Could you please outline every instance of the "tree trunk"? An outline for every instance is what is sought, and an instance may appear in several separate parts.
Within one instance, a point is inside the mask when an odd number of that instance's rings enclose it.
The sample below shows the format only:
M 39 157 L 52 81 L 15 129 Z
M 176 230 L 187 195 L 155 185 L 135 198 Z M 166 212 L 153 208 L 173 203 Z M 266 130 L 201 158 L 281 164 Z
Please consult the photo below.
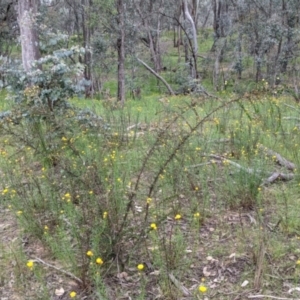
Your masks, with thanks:
M 83 45 L 85 49 L 84 58 L 84 76 L 85 80 L 90 81 L 91 81 L 91 54 L 90 49 L 91 31 L 88 22 L 91 7 L 90 6 L 90 0 L 82 0 L 82 21 L 83 41 Z M 85 97 L 88 98 L 91 96 L 92 90 L 92 84 L 88 85 L 85 85 Z
M 117 41 L 118 63 L 118 93 L 117 98 L 123 105 L 125 101 L 125 71 L 124 67 L 125 59 L 125 30 L 124 25 L 125 27 L 124 16 L 124 7 L 123 0 L 117 0 L 118 19 L 119 27 L 119 37 Z
M 39 43 L 38 38 L 38 34 L 36 26 L 36 17 L 38 9 L 38 0 L 18 0 L 18 21 L 20 29 L 20 34 L 22 53 L 22 62 L 24 70 L 28 73 L 32 68 L 32 63 L 40 58 Z
M 197 62 L 198 50 L 197 37 L 197 33 L 194 21 L 189 12 L 187 1 L 188 0 L 184 0 L 183 2 L 183 6 L 184 16 L 186 20 L 190 23 L 190 26 L 193 38 L 191 39 L 187 34 L 187 37 L 189 40 L 193 60 L 190 60 L 191 74 L 192 78 L 198 78 Z

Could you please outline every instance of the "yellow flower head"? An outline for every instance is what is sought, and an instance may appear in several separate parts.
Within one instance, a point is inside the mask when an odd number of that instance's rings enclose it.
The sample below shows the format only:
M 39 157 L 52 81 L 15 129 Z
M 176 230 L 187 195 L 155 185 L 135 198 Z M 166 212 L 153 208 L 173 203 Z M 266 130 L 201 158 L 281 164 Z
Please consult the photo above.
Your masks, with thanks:
M 138 270 L 141 271 L 144 269 L 144 264 L 138 264 L 137 267 Z
M 176 214 L 175 219 L 176 220 L 180 220 L 181 219 L 181 215 L 180 214 Z
M 30 260 L 29 260 L 26 265 L 30 270 L 32 270 L 34 265 L 34 262 Z
M 157 230 L 157 225 L 155 223 L 151 223 L 150 226 L 151 229 L 153 230 Z
M 104 264 L 103 263 L 103 260 L 99 257 L 96 259 L 96 263 L 100 265 Z
M 148 197 L 146 201 L 148 203 L 146 204 L 150 204 L 152 200 L 152 198 Z
M 296 265 L 300 265 L 300 260 L 297 260 L 296 263 Z
M 67 199 L 70 199 L 71 197 L 70 193 L 67 193 L 63 196 Z
M 64 142 L 68 141 L 69 140 L 65 137 L 63 137 L 60 139 Z
M 75 298 L 77 294 L 75 291 L 71 291 L 73 292 L 70 292 L 69 296 L 71 297 L 69 298 Z
M 204 293 L 208 292 L 207 291 L 207 287 L 203 285 L 200 285 L 198 289 L 199 289 L 199 292 Z
M 103 219 L 106 219 L 108 214 L 108 212 L 104 211 L 103 214 Z
M 194 218 L 199 218 L 200 217 L 200 213 L 199 212 L 195 212 L 197 213 L 194 213 Z
M 93 256 L 93 252 L 90 250 L 86 252 L 86 255 L 89 257 Z
M 17 215 L 20 215 L 24 212 L 20 210 L 18 212 L 17 210 Z
M 8 193 L 9 189 L 7 188 L 6 188 L 2 191 L 2 195 L 6 195 L 4 194 Z

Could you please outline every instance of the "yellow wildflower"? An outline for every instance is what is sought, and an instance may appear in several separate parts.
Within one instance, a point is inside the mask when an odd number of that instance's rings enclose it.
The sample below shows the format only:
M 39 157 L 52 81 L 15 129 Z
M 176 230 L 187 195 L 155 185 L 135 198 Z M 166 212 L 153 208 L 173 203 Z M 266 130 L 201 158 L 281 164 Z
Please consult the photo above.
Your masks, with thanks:
M 69 296 L 72 298 L 75 298 L 77 294 L 75 291 L 71 291 L 73 292 L 70 292 Z
M 157 230 L 157 225 L 155 223 L 151 223 L 150 228 L 153 230 Z
M 199 292 L 204 293 L 208 292 L 207 291 L 207 287 L 203 285 L 200 285 L 198 289 L 199 289 Z
M 93 256 L 93 252 L 90 250 L 86 252 L 86 255 L 90 257 Z
M 32 270 L 34 266 L 34 262 L 30 260 L 29 260 L 26 265 L 30 270 Z
M 138 264 L 137 267 L 138 270 L 141 271 L 144 269 L 144 264 Z
M 181 219 L 181 215 L 180 214 L 176 214 L 175 219 L 176 220 L 180 220 Z
M 2 195 L 6 195 L 4 194 L 8 193 L 9 189 L 8 191 L 8 188 L 6 188 L 2 191 Z
M 96 259 L 96 263 L 100 265 L 104 264 L 103 263 L 103 260 L 99 257 Z

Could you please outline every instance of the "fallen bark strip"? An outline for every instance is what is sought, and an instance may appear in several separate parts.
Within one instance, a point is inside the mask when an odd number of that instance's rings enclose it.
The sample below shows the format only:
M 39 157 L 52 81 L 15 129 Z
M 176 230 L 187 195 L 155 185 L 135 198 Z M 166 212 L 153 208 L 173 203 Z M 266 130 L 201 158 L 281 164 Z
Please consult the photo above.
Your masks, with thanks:
M 300 118 L 294 117 L 283 117 L 284 120 L 293 120 L 300 121 Z
M 281 300 L 299 300 L 299 298 L 287 298 L 279 297 L 268 295 L 250 295 L 246 298 L 251 299 L 263 299 L 267 298 Z
M 286 167 L 288 170 L 293 171 L 297 168 L 296 167 L 295 164 L 282 157 L 280 154 L 262 145 L 259 145 L 259 149 L 265 152 L 267 155 L 272 157 L 275 158 L 277 163 L 282 166 Z
M 203 163 L 198 164 L 189 166 L 186 168 L 195 168 L 203 166 L 210 165 L 214 163 L 211 159 L 210 161 Z
M 132 128 L 136 128 L 141 125 L 139 124 L 141 123 L 136 123 L 138 124 L 134 124 L 132 125 L 127 127 L 126 130 L 128 131 L 134 129 Z
M 249 174 L 257 175 L 257 173 L 262 173 L 262 171 L 260 170 L 255 170 L 251 168 L 247 168 L 242 166 L 239 164 L 221 156 L 215 155 L 209 155 L 212 159 L 216 159 L 222 161 L 223 163 L 225 162 L 236 167 L 237 168 L 244 171 Z
M 189 296 L 191 295 L 190 291 L 179 282 L 172 273 L 170 273 L 168 274 L 171 281 L 183 294 L 185 296 Z

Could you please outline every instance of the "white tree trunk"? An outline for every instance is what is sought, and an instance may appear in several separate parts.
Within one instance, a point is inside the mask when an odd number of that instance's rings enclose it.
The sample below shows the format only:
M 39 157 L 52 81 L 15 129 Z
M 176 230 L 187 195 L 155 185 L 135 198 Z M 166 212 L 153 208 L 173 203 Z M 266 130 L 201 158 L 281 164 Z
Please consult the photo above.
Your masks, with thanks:
M 190 23 L 191 27 L 191 30 L 193 35 L 194 53 L 196 57 L 197 55 L 198 50 L 197 37 L 197 33 L 194 21 L 192 17 L 189 12 L 187 1 L 188 0 L 185 0 L 184 3 L 184 12 L 187 19 Z
M 38 0 L 18 0 L 18 21 L 20 29 L 20 34 L 22 53 L 22 59 L 23 67 L 26 72 L 30 71 L 32 67 L 32 63 L 36 60 L 40 58 L 40 55 L 38 41 L 38 35 L 36 25 L 36 19 L 38 7 Z
M 124 5 L 123 0 L 118 0 L 117 3 L 118 16 L 119 30 L 119 37 L 117 41 L 118 59 L 118 93 L 117 98 L 121 103 L 123 105 L 125 101 L 125 30 L 124 25 L 125 27 Z

